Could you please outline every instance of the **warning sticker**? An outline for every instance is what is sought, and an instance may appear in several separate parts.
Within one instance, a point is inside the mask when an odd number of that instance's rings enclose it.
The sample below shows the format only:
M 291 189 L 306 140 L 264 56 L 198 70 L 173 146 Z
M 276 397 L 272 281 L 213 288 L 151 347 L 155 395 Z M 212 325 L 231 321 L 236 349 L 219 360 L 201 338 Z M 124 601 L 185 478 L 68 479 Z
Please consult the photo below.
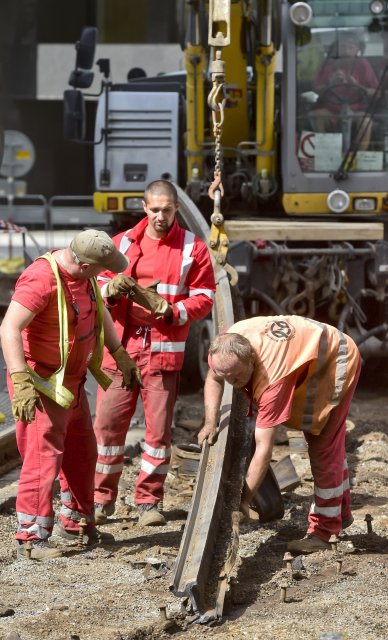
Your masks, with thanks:
M 298 159 L 303 170 L 326 171 L 331 171 L 341 163 L 342 157 L 342 152 L 343 138 L 342 133 L 321 133 L 310 131 L 302 131 L 298 146 Z

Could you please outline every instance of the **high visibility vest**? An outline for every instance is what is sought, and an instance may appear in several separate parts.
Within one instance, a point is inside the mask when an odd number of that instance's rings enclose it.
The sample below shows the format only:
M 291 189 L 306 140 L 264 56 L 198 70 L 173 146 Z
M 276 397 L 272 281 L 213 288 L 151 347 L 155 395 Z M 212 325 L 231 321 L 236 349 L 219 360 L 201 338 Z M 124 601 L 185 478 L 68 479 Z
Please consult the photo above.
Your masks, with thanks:
M 257 355 L 257 359 L 252 378 L 252 399 L 258 401 L 267 388 L 301 367 L 306 366 L 305 379 L 294 391 L 290 418 L 284 423 L 288 428 L 299 429 L 316 435 L 320 433 L 326 424 L 330 411 L 339 404 L 353 382 L 357 373 L 360 360 L 360 355 L 357 347 L 351 338 L 334 327 L 311 319 L 298 316 L 263 316 L 241 321 L 231 326 L 227 332 L 240 334 L 248 339 Z
M 63 385 L 63 381 L 68 357 L 69 344 L 68 333 L 68 316 L 66 300 L 59 273 L 57 263 L 52 254 L 49 252 L 40 257 L 47 260 L 50 264 L 56 277 L 59 326 L 60 367 L 48 378 L 44 378 L 38 375 L 31 367 L 26 365 L 34 383 L 35 388 L 47 396 L 65 409 L 69 408 L 75 396 Z M 101 370 L 104 342 L 103 315 L 103 304 L 101 294 L 95 278 L 91 278 L 90 282 L 93 288 L 97 304 L 97 324 L 98 336 L 88 368 L 99 384 L 105 391 L 113 381 Z

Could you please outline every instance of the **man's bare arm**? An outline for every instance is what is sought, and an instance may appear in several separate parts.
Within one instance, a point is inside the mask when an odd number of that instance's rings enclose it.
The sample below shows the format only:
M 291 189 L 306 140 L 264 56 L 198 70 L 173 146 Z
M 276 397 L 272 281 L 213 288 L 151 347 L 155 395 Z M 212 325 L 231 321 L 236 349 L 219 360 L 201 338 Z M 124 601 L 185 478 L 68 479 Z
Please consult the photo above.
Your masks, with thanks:
M 27 367 L 24 354 L 22 338 L 21 333 L 24 328 L 30 324 L 36 314 L 17 302 L 12 300 L 9 306 L 2 322 L 0 331 L 2 348 L 5 362 L 10 373 L 27 371 Z
M 204 402 L 205 416 L 204 425 L 198 434 L 198 442 L 201 446 L 203 442 L 206 438 L 209 444 L 213 444 L 216 438 L 219 413 L 224 387 L 224 380 L 216 375 L 212 369 L 209 369 L 204 387 Z
M 268 469 L 271 460 L 273 447 L 276 433 L 276 427 L 263 429 L 255 428 L 255 438 L 256 446 L 254 454 L 249 465 L 245 481 L 240 508 L 244 515 L 249 516 L 249 506 L 255 493 L 260 486 L 264 479 Z

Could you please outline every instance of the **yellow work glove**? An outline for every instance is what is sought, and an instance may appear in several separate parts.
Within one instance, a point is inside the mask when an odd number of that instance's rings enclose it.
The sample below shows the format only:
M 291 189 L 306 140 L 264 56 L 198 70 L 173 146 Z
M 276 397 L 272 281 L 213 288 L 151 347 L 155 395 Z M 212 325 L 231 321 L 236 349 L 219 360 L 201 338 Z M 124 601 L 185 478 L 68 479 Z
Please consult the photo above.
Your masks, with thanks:
M 23 422 L 30 423 L 35 419 L 35 414 L 36 408 L 42 411 L 42 405 L 38 394 L 35 388 L 31 377 L 28 372 L 15 372 L 10 374 L 14 389 L 14 393 L 11 405 L 14 418 Z
M 118 299 L 123 295 L 128 294 L 135 285 L 138 285 L 134 279 L 123 274 L 119 274 L 110 281 L 106 287 L 104 297 Z
M 123 373 L 123 387 L 129 388 L 132 392 L 137 384 L 141 387 L 143 387 L 141 375 L 140 370 L 134 361 L 130 357 L 122 345 L 118 349 L 111 354 L 115 361 L 119 370 Z
M 129 299 L 152 312 L 157 318 L 164 317 L 170 317 L 172 314 L 172 307 L 156 290 L 158 284 L 161 280 L 156 280 L 146 287 L 142 287 L 134 280 L 134 285 L 128 293 Z

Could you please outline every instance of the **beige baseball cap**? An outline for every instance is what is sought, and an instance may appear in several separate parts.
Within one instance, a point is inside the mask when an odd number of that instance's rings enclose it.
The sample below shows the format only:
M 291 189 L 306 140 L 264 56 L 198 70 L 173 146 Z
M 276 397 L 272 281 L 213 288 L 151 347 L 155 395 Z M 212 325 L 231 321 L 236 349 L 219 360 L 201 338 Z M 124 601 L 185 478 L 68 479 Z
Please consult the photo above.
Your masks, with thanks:
M 81 232 L 74 237 L 70 245 L 74 260 L 78 263 L 91 264 L 98 264 L 116 273 L 121 273 L 129 266 L 129 259 L 117 249 L 112 240 L 106 232 L 100 230 L 88 229 Z

